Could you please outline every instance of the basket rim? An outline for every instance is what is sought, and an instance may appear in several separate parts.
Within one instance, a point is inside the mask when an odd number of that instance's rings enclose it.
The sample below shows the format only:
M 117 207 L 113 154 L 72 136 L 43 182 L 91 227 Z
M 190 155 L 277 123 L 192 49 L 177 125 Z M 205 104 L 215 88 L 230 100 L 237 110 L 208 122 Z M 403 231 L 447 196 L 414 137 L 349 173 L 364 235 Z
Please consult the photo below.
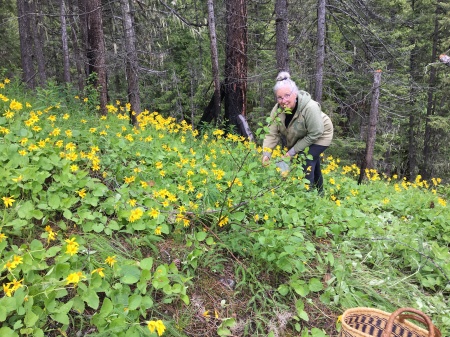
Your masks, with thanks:
M 393 314 L 379 309 L 367 307 L 356 307 L 354 308 L 350 308 L 345 310 L 341 317 L 341 329 L 346 329 L 347 331 L 355 333 L 361 336 L 364 335 L 368 337 L 372 337 L 372 336 L 354 328 L 347 324 L 345 320 L 345 317 L 351 314 L 355 314 L 360 313 L 369 314 L 371 313 L 380 315 L 387 320 Z M 400 322 L 397 316 L 394 321 L 395 323 L 402 324 L 410 328 L 415 330 L 419 333 L 427 336 L 429 335 L 429 331 L 413 323 L 409 320 L 405 320 L 402 322 Z

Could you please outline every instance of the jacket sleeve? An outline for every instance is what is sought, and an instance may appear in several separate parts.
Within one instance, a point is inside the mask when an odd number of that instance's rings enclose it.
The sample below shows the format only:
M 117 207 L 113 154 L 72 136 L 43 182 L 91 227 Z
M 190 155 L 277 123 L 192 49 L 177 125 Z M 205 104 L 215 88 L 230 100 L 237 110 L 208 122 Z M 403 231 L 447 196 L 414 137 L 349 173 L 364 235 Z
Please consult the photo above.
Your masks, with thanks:
M 306 136 L 298 140 L 293 147 L 295 154 L 302 151 L 307 147 L 315 143 L 322 135 L 324 131 L 324 126 L 322 114 L 320 107 L 315 104 L 304 108 L 306 109 L 304 114 L 305 124 L 307 132 Z M 292 155 L 291 152 L 291 148 L 288 154 Z
M 269 133 L 267 133 L 264 139 L 263 144 L 263 155 L 268 157 L 271 158 L 272 153 L 267 151 L 267 149 L 273 150 L 277 145 L 279 143 L 280 137 L 279 127 L 278 124 L 279 122 L 275 120 L 277 118 L 275 118 L 277 111 L 277 104 L 272 110 L 270 116 L 272 120 L 272 122 L 269 126 Z

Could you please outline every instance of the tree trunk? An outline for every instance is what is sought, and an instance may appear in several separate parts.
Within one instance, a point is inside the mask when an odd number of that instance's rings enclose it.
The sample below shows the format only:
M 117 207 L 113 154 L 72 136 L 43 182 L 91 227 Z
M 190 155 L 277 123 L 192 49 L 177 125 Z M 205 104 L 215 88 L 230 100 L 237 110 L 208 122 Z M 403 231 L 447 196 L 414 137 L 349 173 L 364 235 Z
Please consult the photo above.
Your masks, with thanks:
M 106 62 L 105 60 L 106 54 L 102 22 L 101 0 L 83 0 L 84 4 L 87 26 L 87 56 L 89 67 L 89 76 L 96 72 L 96 79 L 94 84 L 99 93 L 100 103 L 100 110 L 101 114 L 106 114 L 107 94 Z
M 43 39 L 40 27 L 41 25 L 39 17 L 37 14 L 37 7 L 35 1 L 29 2 L 31 16 L 30 14 L 30 24 L 31 32 L 33 40 L 34 52 L 34 57 L 36 61 L 37 65 L 38 72 L 39 78 L 39 82 L 41 86 L 45 86 L 47 82 L 47 78 L 44 53 L 43 48 Z
M 134 125 L 137 123 L 137 117 L 141 112 L 141 108 L 139 84 L 138 67 L 139 69 L 136 45 L 136 39 L 134 25 L 134 21 L 130 5 L 129 0 L 121 0 L 123 20 L 124 33 L 126 56 L 126 70 L 128 86 L 128 98 L 131 105 L 131 120 Z
M 230 0 L 226 2 L 226 41 L 225 84 L 225 96 L 224 100 L 225 112 L 225 118 L 227 126 L 234 128 L 234 131 L 244 136 L 246 132 L 240 126 L 240 120 L 239 115 L 245 116 L 246 110 L 247 76 L 247 47 L 248 43 L 247 34 L 247 13 L 246 0 Z
M 424 143 L 423 154 L 423 164 L 420 173 L 423 179 L 427 179 L 431 178 L 431 173 L 430 164 L 432 156 L 432 143 L 431 138 L 433 130 L 430 124 L 430 118 L 434 113 L 434 94 L 436 82 L 436 68 L 431 66 L 429 81 L 428 85 L 427 102 L 427 111 L 425 125 Z M 437 55 L 437 49 L 439 30 L 439 0 L 436 6 L 436 11 L 434 21 L 434 27 L 432 51 L 431 62 L 435 62 Z
M 21 61 L 22 71 L 22 81 L 26 84 L 28 88 L 35 89 L 34 74 L 34 70 L 32 57 L 32 53 L 30 53 L 29 49 L 32 44 L 32 39 L 30 31 L 30 23 L 28 9 L 28 0 L 17 0 L 18 20 L 19 33 L 20 43 Z
M 287 0 L 276 0 L 275 6 L 276 24 L 276 54 L 277 68 L 278 72 L 283 71 L 289 71 L 289 56 L 288 52 L 289 48 L 288 33 L 288 19 Z
M 63 79 L 65 83 L 69 83 L 71 82 L 70 71 L 69 52 L 68 41 L 67 30 L 66 17 L 66 13 L 65 0 L 60 0 L 60 9 L 61 31 L 62 46 L 63 62 Z
M 75 63 L 77 71 L 77 77 L 78 89 L 81 93 L 84 90 L 86 74 L 84 67 L 84 55 L 81 49 L 81 47 L 78 39 L 76 27 L 78 26 L 81 34 L 81 42 L 83 35 L 83 28 L 82 30 L 84 20 L 82 20 L 80 15 L 80 19 L 77 26 L 76 16 L 72 15 L 68 17 L 71 19 L 71 27 L 72 41 Z M 71 9 L 72 12 L 76 12 L 75 7 L 75 3 Z M 83 45 L 83 43 L 80 44 Z
M 317 35 L 316 72 L 315 91 L 315 100 L 321 104 L 322 99 L 323 89 L 323 77 L 325 54 L 325 36 L 326 14 L 326 0 L 318 0 L 318 12 Z
M 366 144 L 365 158 L 361 166 L 359 179 L 357 184 L 361 184 L 365 174 L 365 170 L 368 168 L 373 168 L 373 153 L 375 142 L 376 136 L 376 132 L 378 116 L 378 110 L 380 90 L 381 76 L 381 70 L 376 70 L 374 76 L 374 80 L 372 90 L 372 99 L 370 111 L 370 118 Z
M 219 68 L 217 46 L 217 42 L 215 24 L 215 16 L 214 11 L 213 0 L 208 0 L 208 22 L 210 38 L 211 57 L 212 69 L 214 88 L 214 103 L 212 112 L 214 121 L 216 122 L 219 115 L 220 117 L 221 103 L 221 93 L 219 73 Z

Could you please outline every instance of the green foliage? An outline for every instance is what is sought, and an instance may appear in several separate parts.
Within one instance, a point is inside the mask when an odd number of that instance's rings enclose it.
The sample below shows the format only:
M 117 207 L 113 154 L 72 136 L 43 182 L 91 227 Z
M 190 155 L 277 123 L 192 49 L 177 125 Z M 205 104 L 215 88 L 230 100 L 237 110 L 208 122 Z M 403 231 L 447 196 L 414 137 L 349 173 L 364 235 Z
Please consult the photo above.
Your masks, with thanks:
M 145 111 L 139 117 L 139 129 L 130 125 L 127 105 L 110 104 L 108 116 L 93 115 L 89 100 L 60 96 L 55 85 L 26 98 L 7 82 L 1 92 L 0 111 L 1 212 L 0 229 L 0 278 L 4 294 L 0 299 L 0 322 L 3 335 L 27 334 L 41 336 L 59 332 L 70 335 L 94 329 L 98 335 L 158 335 L 157 328 L 165 327 L 168 335 L 180 335 L 196 324 L 208 324 L 212 335 L 273 335 L 288 331 L 304 336 L 322 336 L 333 334 L 329 326 L 315 326 L 316 307 L 325 307 L 336 316 L 346 308 L 356 306 L 371 306 L 391 311 L 401 306 L 414 306 L 430 314 L 445 336 L 450 329 L 448 304 L 450 265 L 450 220 L 447 203 L 449 191 L 439 179 L 407 181 L 381 175 L 376 170 L 366 170 L 364 184 L 358 185 L 359 170 L 356 165 L 342 164 L 338 158 L 324 157 L 325 196 L 321 197 L 307 186 L 300 160 L 292 164 L 288 174 L 281 174 L 274 162 L 281 159 L 281 149 L 274 149 L 271 165 L 261 166 L 261 147 L 232 134 L 225 135 L 222 130 L 206 129 L 201 135 L 188 124 Z M 196 287 L 203 282 L 209 299 L 211 289 L 221 290 L 219 299 L 201 302 Z M 226 290 L 245 304 L 232 306 Z M 259 136 L 266 132 L 263 124 Z

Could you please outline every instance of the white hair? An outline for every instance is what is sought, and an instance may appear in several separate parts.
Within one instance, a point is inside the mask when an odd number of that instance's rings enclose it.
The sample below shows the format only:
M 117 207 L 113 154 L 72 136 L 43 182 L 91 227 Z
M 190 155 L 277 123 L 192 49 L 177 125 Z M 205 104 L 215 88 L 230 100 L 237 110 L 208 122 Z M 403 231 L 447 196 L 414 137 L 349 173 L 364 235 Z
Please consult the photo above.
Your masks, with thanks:
M 276 83 L 273 89 L 275 94 L 280 88 L 284 87 L 288 87 L 297 95 L 299 90 L 296 84 L 291 78 L 289 72 L 283 71 L 278 74 L 276 79 Z

